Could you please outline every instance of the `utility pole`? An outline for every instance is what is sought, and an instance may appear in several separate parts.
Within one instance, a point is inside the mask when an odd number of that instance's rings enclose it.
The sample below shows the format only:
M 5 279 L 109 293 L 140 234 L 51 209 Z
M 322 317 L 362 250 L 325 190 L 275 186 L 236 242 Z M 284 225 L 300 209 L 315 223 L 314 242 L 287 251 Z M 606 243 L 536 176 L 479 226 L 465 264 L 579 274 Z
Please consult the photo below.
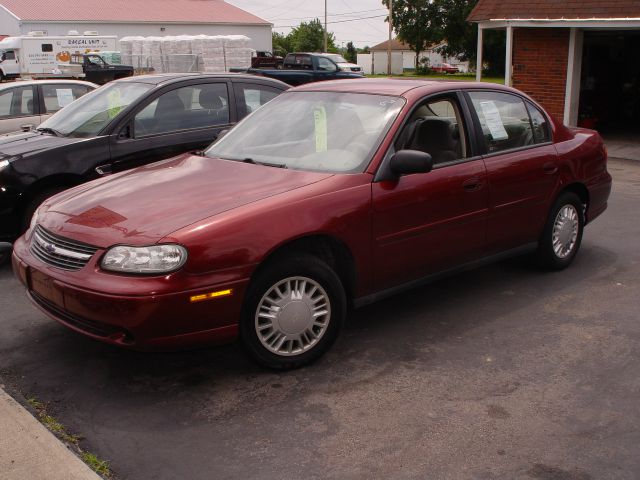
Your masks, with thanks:
M 327 0 L 325 0 L 324 24 L 324 52 L 328 52 L 328 44 L 327 23 Z
M 393 6 L 393 0 L 389 0 L 389 33 L 387 53 L 388 66 L 387 64 L 388 75 L 391 76 L 392 72 L 391 64 L 392 60 L 391 47 L 393 27 L 393 16 L 392 12 Z

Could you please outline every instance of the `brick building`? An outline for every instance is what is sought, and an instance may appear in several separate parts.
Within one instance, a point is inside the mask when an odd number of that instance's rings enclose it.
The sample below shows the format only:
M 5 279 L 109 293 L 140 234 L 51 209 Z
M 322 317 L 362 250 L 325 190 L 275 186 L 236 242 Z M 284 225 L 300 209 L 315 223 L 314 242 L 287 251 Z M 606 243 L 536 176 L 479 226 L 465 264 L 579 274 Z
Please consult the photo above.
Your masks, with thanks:
M 534 97 L 551 113 L 569 125 L 582 125 L 615 132 L 635 132 L 636 136 L 640 130 L 640 0 L 538 0 L 534 2 L 524 2 L 520 0 L 480 0 L 468 19 L 478 24 L 478 64 L 482 63 L 482 49 L 483 31 L 489 29 L 506 30 L 506 56 L 505 83 L 520 89 Z M 480 80 L 481 69 L 476 73 Z

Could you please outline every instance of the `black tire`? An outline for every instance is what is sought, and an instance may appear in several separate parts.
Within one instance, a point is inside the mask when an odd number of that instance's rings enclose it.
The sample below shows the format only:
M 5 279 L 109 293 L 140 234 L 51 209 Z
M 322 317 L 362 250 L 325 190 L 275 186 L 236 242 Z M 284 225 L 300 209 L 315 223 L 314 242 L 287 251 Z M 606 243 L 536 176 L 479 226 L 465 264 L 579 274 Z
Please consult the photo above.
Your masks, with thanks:
M 29 228 L 32 217 L 38 207 L 46 200 L 56 194 L 66 189 L 66 187 L 53 187 L 44 190 L 36 194 L 29 202 L 24 210 L 21 221 L 20 230 L 20 236 Z
M 538 265 L 547 270 L 562 270 L 566 268 L 571 264 L 578 252 L 580 247 L 583 234 L 585 220 L 584 215 L 584 206 L 580 198 L 574 192 L 563 192 L 559 196 L 551 209 L 539 242 L 536 258 Z M 568 251 L 558 253 L 554 247 L 554 227 L 559 214 L 566 207 L 574 210 L 577 217 L 577 235 L 573 244 Z
M 315 361 L 334 343 L 342 327 L 346 314 L 346 297 L 344 288 L 338 276 L 325 262 L 314 256 L 306 254 L 295 254 L 272 261 L 256 274 L 250 285 L 245 298 L 240 326 L 241 341 L 248 352 L 257 362 L 266 367 L 281 370 L 297 368 Z M 321 287 L 319 294 L 329 301 L 329 315 L 323 318 L 327 325 L 321 333 L 313 331 L 320 338 L 314 342 L 304 333 L 303 341 L 309 340 L 309 346 L 305 347 L 302 340 L 284 340 L 283 349 L 288 345 L 295 345 L 294 353 L 286 354 L 278 354 L 266 347 L 260 339 L 257 330 L 261 321 L 258 317 L 259 306 L 273 287 L 286 280 L 293 281 L 292 278 L 303 278 L 314 282 Z M 295 304 L 302 305 L 306 300 L 294 299 L 292 291 L 291 301 L 278 311 L 284 312 L 288 307 L 290 313 Z M 282 332 L 272 329 L 275 335 L 284 336 Z M 301 319 L 293 313 L 294 324 Z M 270 335 L 267 326 L 267 331 L 262 337 Z M 314 285 L 309 285 L 310 291 Z

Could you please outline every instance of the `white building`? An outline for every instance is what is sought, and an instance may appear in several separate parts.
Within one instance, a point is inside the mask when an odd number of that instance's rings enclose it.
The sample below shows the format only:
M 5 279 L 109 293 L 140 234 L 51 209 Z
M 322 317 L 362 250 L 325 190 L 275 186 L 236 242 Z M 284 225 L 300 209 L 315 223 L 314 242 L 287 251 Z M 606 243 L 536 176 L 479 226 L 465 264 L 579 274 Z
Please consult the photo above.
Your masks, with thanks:
M 251 48 L 270 51 L 272 47 L 272 24 L 265 20 L 221 0 L 46 0 L 0 0 L 0 36 L 28 35 L 31 31 L 41 31 L 50 36 L 65 35 L 70 31 L 97 31 L 101 35 L 115 35 L 119 38 L 126 36 L 213 35 L 245 35 L 252 39 Z
M 434 66 L 444 63 L 448 63 L 459 68 L 460 72 L 469 72 L 469 62 L 463 62 L 454 57 L 444 57 L 436 50 L 444 44 L 431 45 L 430 47 L 419 55 L 421 59 L 428 59 L 429 65 Z M 415 69 L 416 61 L 416 53 L 412 51 L 409 45 L 397 39 L 391 39 L 391 46 L 392 58 L 401 56 L 402 60 L 403 69 Z M 370 48 L 371 50 L 375 67 L 376 72 L 380 69 L 375 65 L 384 62 L 384 73 L 386 73 L 386 57 L 388 49 L 388 40 Z

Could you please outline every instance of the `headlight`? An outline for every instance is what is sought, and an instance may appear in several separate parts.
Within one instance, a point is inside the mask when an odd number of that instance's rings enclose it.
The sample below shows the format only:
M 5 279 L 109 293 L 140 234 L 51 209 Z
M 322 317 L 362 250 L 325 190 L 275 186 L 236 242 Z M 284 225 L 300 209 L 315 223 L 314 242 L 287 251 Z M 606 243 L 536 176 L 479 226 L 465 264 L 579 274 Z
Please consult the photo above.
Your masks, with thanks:
M 0 161 L 0 170 L 2 170 L 8 166 L 9 166 L 9 161 L 5 159 L 5 160 Z
M 39 217 L 42 207 L 38 207 L 35 211 L 31 219 L 29 228 L 31 231 L 35 227 L 38 222 Z
M 187 259 L 187 251 L 184 247 L 177 245 L 166 244 L 143 247 L 119 246 L 114 247 L 107 251 L 101 262 L 101 266 L 106 270 L 129 273 L 152 274 L 168 273 L 177 270 L 183 266 Z

